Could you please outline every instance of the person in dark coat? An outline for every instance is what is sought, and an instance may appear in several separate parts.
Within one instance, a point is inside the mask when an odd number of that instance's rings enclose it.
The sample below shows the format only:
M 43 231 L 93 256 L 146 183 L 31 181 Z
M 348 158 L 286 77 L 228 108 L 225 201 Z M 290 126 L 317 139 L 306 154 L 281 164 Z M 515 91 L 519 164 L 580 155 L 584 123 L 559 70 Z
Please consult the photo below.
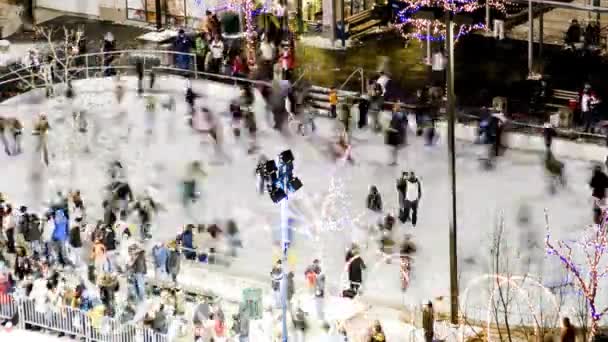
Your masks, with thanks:
M 562 320 L 560 335 L 560 342 L 575 342 L 576 338 L 576 332 L 575 328 L 571 323 L 569 318 L 565 316 Z
M 189 70 L 190 66 L 190 55 L 184 55 L 185 53 L 189 53 L 192 47 L 192 43 L 189 37 L 185 33 L 184 29 L 180 29 L 174 43 L 174 48 L 176 52 L 183 53 L 175 55 L 175 60 L 177 68 L 182 69 Z
M 100 276 L 98 283 L 99 288 L 100 292 L 100 298 L 103 304 L 108 308 L 114 307 L 115 294 L 119 289 L 119 283 L 115 276 L 106 273 Z
M 391 160 L 390 165 L 397 165 L 397 159 L 399 150 L 404 143 L 405 139 L 405 125 L 402 113 L 397 110 L 396 109 L 393 113 L 389 126 L 386 133 L 386 142 L 391 148 Z
M 557 136 L 557 133 L 554 127 L 550 123 L 546 123 L 543 128 L 543 134 L 546 150 L 550 150 L 552 144 L 553 138 Z
M 23 280 L 28 275 L 32 273 L 32 265 L 30 259 L 26 255 L 26 251 L 21 247 L 16 248 L 16 256 L 14 264 L 14 274 L 19 280 Z
M 370 102 L 367 97 L 368 96 L 362 96 L 358 101 L 359 116 L 358 121 L 358 128 L 363 128 L 367 126 L 367 116 L 370 106 Z
M 114 37 L 112 33 L 109 32 L 105 35 L 102 49 L 104 53 L 107 53 L 103 56 L 104 76 L 109 77 L 115 75 L 116 71 L 114 69 L 111 65 L 115 58 L 115 54 L 107 54 L 116 51 L 116 43 Z
M 144 69 L 144 65 L 142 59 L 138 59 L 135 64 L 135 66 L 138 82 L 137 93 L 141 95 L 143 92 L 143 87 Z
M 27 230 L 24 233 L 24 237 L 25 241 L 29 243 L 32 251 L 41 252 L 41 248 L 40 241 L 42 236 L 42 232 L 43 228 L 40 220 L 36 214 L 29 214 Z
M 158 311 L 155 313 L 154 318 L 152 322 L 152 327 L 155 332 L 162 334 L 166 334 L 167 332 L 168 325 L 167 320 L 167 318 L 164 312 L 164 305 L 161 304 Z
M 382 210 L 382 201 L 381 196 L 376 186 L 372 185 L 370 188 L 370 191 L 367 197 L 366 204 L 368 209 L 374 212 L 381 212 Z
M 193 243 L 193 231 L 194 227 L 192 224 L 188 224 L 185 228 L 180 237 L 181 245 L 184 250 L 183 252 L 185 257 L 189 260 L 193 260 L 196 258 L 196 254 L 195 247 Z
M 168 248 L 167 266 L 166 264 L 167 271 L 174 283 L 177 281 L 177 276 L 179 273 L 180 269 L 181 257 L 179 251 L 176 247 L 176 242 L 168 243 L 167 250 Z
M 592 195 L 595 199 L 600 200 L 604 200 L 606 193 L 606 188 L 608 188 L 608 176 L 602 171 L 601 166 L 596 166 L 593 171 L 592 177 L 589 184 L 592 189 Z
M 16 253 L 15 242 L 15 227 L 14 225 L 6 227 L 2 227 L 5 233 L 7 241 L 7 252 L 11 254 L 15 254 Z M 3 214 L 2 218 L 13 214 L 12 206 L 10 204 L 6 204 L 3 210 Z
M 355 247 L 348 251 L 346 255 L 346 260 L 348 268 L 348 278 L 350 283 L 350 287 L 354 294 L 357 294 L 360 287 L 361 287 L 363 279 L 363 270 L 367 268 L 363 260 L 359 254 L 358 248 Z

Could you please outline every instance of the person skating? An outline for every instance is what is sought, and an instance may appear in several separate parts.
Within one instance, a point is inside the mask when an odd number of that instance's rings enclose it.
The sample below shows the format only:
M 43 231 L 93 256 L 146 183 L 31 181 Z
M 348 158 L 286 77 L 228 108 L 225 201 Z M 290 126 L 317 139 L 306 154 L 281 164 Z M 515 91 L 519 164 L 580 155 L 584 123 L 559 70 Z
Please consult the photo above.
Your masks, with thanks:
M 134 199 L 133 193 L 130 186 L 127 182 L 123 181 L 115 181 L 110 184 L 109 188 L 111 193 L 111 201 L 113 208 L 117 210 L 121 219 L 125 218 L 127 214 L 128 204 L 132 202 Z
M 331 145 L 332 151 L 332 156 L 335 161 L 347 161 L 352 164 L 354 163 L 354 159 L 352 157 L 352 146 L 348 142 L 348 136 L 344 130 L 339 136 L 337 142 Z
M 405 124 L 400 111 L 394 111 L 388 128 L 386 132 L 386 142 L 391 148 L 391 160 L 389 165 L 393 166 L 397 165 L 398 153 L 401 147 L 405 141 Z
M 411 241 L 411 237 L 408 233 L 405 237 L 401 244 L 399 254 L 400 252 L 400 271 L 402 283 L 402 290 L 406 290 L 409 286 L 410 280 L 410 275 L 412 263 L 412 255 L 416 252 L 416 248 L 415 244 Z
M 600 165 L 595 166 L 593 172 L 589 185 L 592 189 L 592 196 L 594 200 L 593 211 L 593 217 L 594 223 L 599 224 L 601 217 L 601 208 L 604 204 L 606 195 L 606 188 L 608 188 L 608 177 L 602 170 Z
M 608 177 L 602 170 L 600 165 L 594 167 L 591 179 L 589 185 L 592 189 L 592 197 L 598 201 L 603 202 L 606 196 L 606 190 L 608 187 Z
M 7 134 L 8 132 L 6 119 L 4 117 L 0 117 L 0 141 L 1 139 L 6 154 L 10 156 L 11 152 L 7 138 Z
M 185 101 L 188 105 L 189 110 L 187 114 L 190 118 L 190 124 L 192 127 L 192 120 L 195 114 L 195 104 L 196 100 L 201 96 L 193 90 L 191 81 L 189 78 L 187 81 L 185 95 Z
M 184 208 L 188 209 L 191 204 L 196 202 L 200 196 L 200 192 L 199 188 L 201 180 L 205 178 L 207 175 L 199 161 L 192 161 L 188 166 L 186 172 L 182 185 L 183 186 L 182 193 L 182 203 Z
M 270 273 L 271 281 L 271 287 L 273 292 L 274 306 L 278 308 L 281 306 L 281 281 L 283 276 L 282 263 L 279 258 L 273 266 Z
M 557 160 L 549 148 L 545 154 L 545 158 L 544 165 L 548 175 L 549 179 L 549 190 L 552 195 L 557 191 L 558 186 L 564 187 L 566 185 L 566 181 L 564 169 L 564 165 L 561 161 Z
M 156 121 L 157 99 L 153 96 L 146 96 L 145 119 L 145 133 L 148 146 L 153 140 Z
M 249 154 L 253 154 L 258 149 L 257 142 L 257 125 L 254 111 L 250 109 L 246 109 L 244 116 L 244 125 L 248 132 L 249 136 L 249 146 L 247 152 Z
M 362 284 L 363 280 L 363 272 L 366 268 L 366 266 L 361 256 L 360 257 L 359 246 L 354 245 L 347 251 L 346 255 L 345 260 L 347 264 L 348 275 L 348 279 L 350 284 L 350 290 L 353 295 L 357 295 Z
M 543 135 L 545 147 L 547 151 L 551 150 L 551 148 L 553 140 L 557 135 L 557 133 L 555 129 L 551 123 L 548 122 L 544 124 L 543 129 Z
M 266 188 L 266 180 L 265 173 L 266 163 L 268 162 L 268 158 L 263 154 L 261 154 L 258 160 L 258 161 L 255 172 L 256 176 L 256 189 L 258 193 L 258 194 L 263 195 Z
M 399 195 L 400 210 L 399 215 L 400 221 L 403 223 L 408 222 L 410 219 L 414 228 L 417 223 L 418 206 L 422 195 L 422 189 L 421 184 L 414 172 L 404 172 L 401 178 L 397 182 L 397 188 Z M 409 215 L 411 210 L 411 216 Z
M 122 103 L 122 101 L 126 92 L 124 85 L 121 80 L 120 78 L 117 78 L 114 89 L 114 93 L 116 100 L 118 104 Z
M 367 126 L 368 122 L 368 113 L 370 106 L 369 96 L 367 94 L 363 94 L 359 100 L 357 102 L 359 113 L 359 115 L 357 125 L 359 129 L 361 129 Z
M 372 185 L 370 188 L 370 190 L 366 200 L 366 205 L 368 209 L 374 212 L 378 213 L 382 212 L 382 199 L 380 194 L 376 186 Z
M 150 232 L 153 218 L 159 210 L 159 206 L 149 194 L 147 191 L 145 195 L 134 202 L 130 210 L 131 212 L 135 212 L 139 218 L 140 224 L 140 234 L 142 240 L 146 240 L 151 238 L 151 234 Z
M 34 125 L 34 129 L 32 133 L 37 139 L 37 145 L 36 149 L 41 155 L 42 159 L 47 167 L 49 164 L 48 141 L 48 133 L 51 127 L 50 126 L 47 117 L 45 113 L 41 113 L 36 121 Z
M 378 230 L 380 234 L 379 245 L 379 252 L 387 255 L 391 255 L 393 253 L 393 249 L 395 242 L 393 238 L 393 230 L 396 220 L 394 216 L 389 213 L 380 222 L 378 226 Z M 391 259 L 386 259 L 387 263 L 391 263 Z
M 116 51 L 116 43 L 113 35 L 111 32 L 107 32 L 104 38 L 102 49 L 104 53 L 103 57 L 104 75 L 106 77 L 114 76 L 116 73 L 115 69 L 111 66 L 115 58 L 115 54 L 112 52 Z
M 221 160 L 229 160 L 229 158 L 224 151 L 222 147 L 222 129 L 220 121 L 213 113 L 206 108 L 202 108 L 200 114 L 195 115 L 195 120 L 193 121 L 193 125 L 196 130 L 201 133 L 205 133 L 212 138 L 214 146 L 214 150 L 215 156 Z
M 231 103 L 230 106 L 230 112 L 232 120 L 231 125 L 232 125 L 232 129 L 235 139 L 239 139 L 241 135 L 241 130 L 243 118 L 243 113 L 241 109 L 241 106 L 237 103 Z

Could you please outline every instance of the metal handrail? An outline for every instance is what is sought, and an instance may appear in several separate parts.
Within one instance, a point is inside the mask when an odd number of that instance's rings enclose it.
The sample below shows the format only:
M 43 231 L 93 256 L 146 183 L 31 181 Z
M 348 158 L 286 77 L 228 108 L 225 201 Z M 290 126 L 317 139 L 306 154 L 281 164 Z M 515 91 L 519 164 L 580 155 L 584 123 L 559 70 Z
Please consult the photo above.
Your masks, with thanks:
M 254 84 L 264 85 L 268 86 L 272 86 L 272 83 L 265 81 L 253 80 L 245 78 L 233 76 L 219 74 L 204 72 L 190 70 L 164 66 L 160 66 L 158 67 L 152 67 L 152 70 L 168 70 L 180 72 L 184 72 L 193 74 L 206 76 L 216 78 L 232 80 L 236 82 L 244 82 Z
M 294 86 L 296 86 L 303 78 L 307 72 L 307 69 L 305 69 L 294 82 L 293 85 Z
M 200 75 L 215 78 L 230 80 L 237 82 L 256 84 L 268 86 L 272 86 L 271 82 L 252 80 L 244 78 L 185 69 L 163 66 L 159 67 L 153 67 L 152 70 L 166 70 L 192 74 L 196 79 Z M 106 52 L 99 52 L 77 55 L 70 58 L 76 58 L 122 54 L 128 53 L 149 54 L 161 54 L 184 55 L 192 57 L 196 60 L 196 54 L 192 53 L 185 53 L 169 50 L 142 50 L 131 49 L 125 50 Z M 106 68 L 121 69 L 133 69 L 134 67 L 130 65 L 112 65 L 108 67 L 104 66 L 69 67 L 68 72 L 75 72 L 86 71 L 85 78 L 89 77 L 88 70 L 102 70 Z M 605 139 L 604 135 L 582 132 L 574 130 L 557 129 L 559 133 L 566 134 L 572 134 L 580 137 L 584 137 L 596 139 Z M 535 124 L 516 121 L 509 121 L 511 125 L 540 130 L 544 126 Z M 359 73 L 363 76 L 364 72 L 364 68 L 357 68 L 350 74 L 346 80 L 339 88 L 340 91 L 352 78 L 355 74 Z M 1 78 L 23 71 L 34 68 L 34 66 L 27 66 L 22 68 L 12 71 L 0 77 Z M 23 79 L 18 77 L 0 81 L 0 86 L 6 84 L 22 80 Z M 402 103 L 398 103 L 403 107 L 412 107 Z M 46 64 L 42 64 L 37 67 L 42 69 Z M 296 82 L 300 81 L 304 75 L 304 72 Z M 478 119 L 477 117 L 469 115 L 467 117 Z M 384 104 L 394 104 L 388 101 Z M 196 70 L 196 63 L 193 64 Z M 88 58 L 86 58 L 87 63 L 88 65 Z
M 358 67 L 360 68 L 355 69 L 347 78 L 340 86 L 338 89 L 338 90 L 342 90 L 344 87 L 350 80 L 355 74 L 360 73 L 362 72 L 362 68 Z
M 132 53 L 147 54 L 164 54 L 185 55 L 196 58 L 196 53 L 187 53 L 179 52 L 171 50 L 147 50 L 129 49 L 127 50 L 122 50 L 105 52 L 101 51 L 92 53 L 80 54 L 70 57 L 72 60 L 80 58 L 86 58 L 87 62 L 89 57 L 101 56 L 112 55 L 119 55 Z M 23 71 L 34 68 L 34 66 L 24 66 L 18 69 L 12 70 L 5 74 L 0 76 L 0 78 Z M 41 68 L 44 66 L 49 65 L 49 63 L 41 63 L 36 67 Z M 67 61 L 67 58 L 57 60 L 63 62 Z

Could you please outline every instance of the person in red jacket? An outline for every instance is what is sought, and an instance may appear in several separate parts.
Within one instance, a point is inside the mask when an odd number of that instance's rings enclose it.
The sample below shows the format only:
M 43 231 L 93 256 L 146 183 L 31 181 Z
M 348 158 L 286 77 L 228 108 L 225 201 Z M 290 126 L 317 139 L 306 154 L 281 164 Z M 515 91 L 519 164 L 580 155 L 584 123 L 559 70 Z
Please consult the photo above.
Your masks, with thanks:
M 295 58 L 292 49 L 288 46 L 284 46 L 280 52 L 279 61 L 280 65 L 283 75 L 283 80 L 290 80 L 292 72 L 295 66 Z
M 244 77 L 246 73 L 246 65 L 242 58 L 239 54 L 238 54 L 234 56 L 232 63 L 232 75 L 236 77 Z

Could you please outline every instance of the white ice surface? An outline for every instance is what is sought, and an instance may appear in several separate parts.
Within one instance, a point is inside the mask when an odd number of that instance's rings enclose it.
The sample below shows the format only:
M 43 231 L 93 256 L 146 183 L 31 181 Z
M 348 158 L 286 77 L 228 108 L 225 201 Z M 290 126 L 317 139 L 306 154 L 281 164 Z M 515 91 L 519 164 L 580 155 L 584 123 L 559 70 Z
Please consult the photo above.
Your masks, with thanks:
M 66 338 L 61 338 L 47 334 L 40 333 L 24 330 L 14 329 L 9 331 L 4 330 L 0 331 L 0 340 L 7 342 L 20 342 L 24 341 L 35 342 L 56 342 L 70 340 Z
M 296 215 L 298 232 L 292 247 L 296 278 L 303 277 L 304 268 L 315 258 L 321 258 L 331 293 L 340 292 L 345 248 L 354 240 L 370 246 L 362 255 L 368 267 L 362 298 L 374 305 L 399 307 L 449 295 L 448 221 L 450 201 L 446 149 L 442 138 L 434 148 L 424 147 L 421 139 L 410 135 L 409 145 L 400 154 L 399 167 L 387 167 L 389 154 L 382 138 L 367 131 L 355 132 L 353 141 L 355 165 L 336 165 L 326 157 L 325 149 L 332 134 L 333 122 L 318 119 L 319 134 L 311 138 L 295 136 L 286 138 L 269 129 L 265 123 L 264 105 L 258 95 L 255 103 L 261 151 L 269 157 L 291 147 L 296 159 L 296 172 L 305 185 L 289 202 Z M 0 154 L 0 188 L 15 203 L 24 203 L 33 208 L 42 208 L 41 196 L 33 196 L 29 182 L 32 170 L 39 170 L 48 178 L 44 191 L 47 196 L 59 189 L 72 188 L 81 190 L 86 204 L 99 215 L 101 188 L 106 182 L 104 167 L 114 155 L 120 155 L 127 165 L 129 180 L 137 193 L 141 193 L 153 182 L 160 184 L 156 193 L 168 210 L 161 213 L 153 230 L 154 239 L 164 240 L 174 237 L 182 225 L 189 222 L 180 206 L 178 186 L 187 163 L 195 159 L 203 161 L 209 175 L 203 186 L 203 198 L 196 211 L 204 223 L 235 218 L 242 232 L 245 247 L 227 272 L 269 283 L 269 271 L 278 250 L 272 243 L 272 228 L 279 224 L 279 208 L 266 197 L 255 193 L 254 170 L 258 156 L 247 156 L 245 143 L 233 140 L 226 118 L 223 123 L 226 149 L 231 159 L 230 163 L 219 163 L 208 140 L 193 134 L 183 119 L 186 108 L 183 98 L 185 81 L 171 77 L 157 80 L 158 86 L 167 93 L 174 93 L 177 100 L 177 114 L 161 111 L 157 114 L 156 141 L 150 148 L 144 146 L 144 103 L 132 90 L 126 94 L 126 105 L 116 105 L 112 91 L 115 83 L 111 80 L 79 81 L 74 83 L 78 98 L 75 105 L 86 109 L 104 128 L 102 143 L 90 143 L 93 154 L 78 153 L 72 178 L 65 145 L 69 135 L 67 125 L 56 121 L 64 115 L 69 118 L 63 97 L 44 102 L 40 93 L 26 94 L 10 100 L 15 108 L 1 107 L 0 115 L 17 115 L 25 120 L 24 154 L 15 158 Z M 562 282 L 564 275 L 556 258 L 546 256 L 543 246 L 545 233 L 543 209 L 548 208 L 554 237 L 575 239 L 590 220 L 590 192 L 587 185 L 591 165 L 587 162 L 565 160 L 569 187 L 555 196 L 549 195 L 539 155 L 508 151 L 498 162 L 497 169 L 490 172 L 480 169 L 477 146 L 457 142 L 458 250 L 461 295 L 472 280 L 490 271 L 490 244 L 492 232 L 500 215 L 504 214 L 506 226 L 505 236 L 512 274 L 528 273 L 547 285 Z M 363 222 L 376 221 L 366 213 L 364 205 L 369 185 L 374 184 L 380 189 L 386 209 L 395 213 L 398 205 L 394 181 L 403 170 L 414 170 L 423 183 L 418 228 L 412 229 L 410 225 L 399 226 L 394 236 L 398 239 L 406 232 L 412 234 L 418 249 L 414 261 L 411 285 L 406 292 L 401 292 L 397 259 L 388 265 L 376 251 L 375 241 L 365 238 Z M 322 204 L 332 177 L 339 177 L 345 184 L 346 195 L 350 197 L 353 220 L 358 217 L 351 230 L 327 231 L 319 224 Z M 53 158 L 47 170 L 33 153 L 32 116 L 44 110 L 51 119 L 50 147 Z M 194 80 L 194 89 L 207 97 L 199 101 L 220 116 L 227 111 L 228 103 L 238 95 L 238 90 L 226 85 Z M 486 281 L 471 289 L 471 295 L 463 305 L 469 308 L 468 314 L 484 318 L 490 282 Z M 120 110 L 127 111 L 133 130 L 129 144 L 120 144 L 117 135 L 127 131 L 111 118 Z M 531 222 L 527 227 L 519 225 L 516 217 L 522 205 L 530 206 Z M 575 292 L 569 292 L 561 312 L 570 314 Z M 128 78 L 128 89 L 134 89 L 136 80 Z M 110 145 L 120 145 L 116 152 L 109 152 Z M 172 119 L 175 124 L 175 132 L 169 133 Z M 607 300 L 600 295 L 599 303 L 608 304 Z M 530 312 L 529 308 L 519 308 L 523 313 Z

